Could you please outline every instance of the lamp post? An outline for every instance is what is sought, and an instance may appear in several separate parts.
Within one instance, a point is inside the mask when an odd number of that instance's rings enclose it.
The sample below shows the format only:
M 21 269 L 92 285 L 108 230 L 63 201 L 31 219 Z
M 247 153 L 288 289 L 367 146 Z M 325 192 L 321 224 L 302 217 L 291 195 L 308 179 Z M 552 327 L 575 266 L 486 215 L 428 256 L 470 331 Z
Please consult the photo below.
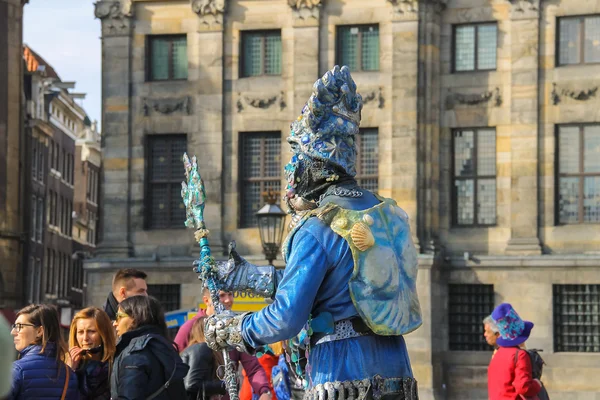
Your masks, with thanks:
M 271 266 L 276 257 L 282 241 L 284 230 L 286 214 L 276 203 L 278 199 L 277 192 L 270 191 L 264 194 L 264 199 L 266 203 L 256 214 L 260 235 L 261 241 L 266 258 Z

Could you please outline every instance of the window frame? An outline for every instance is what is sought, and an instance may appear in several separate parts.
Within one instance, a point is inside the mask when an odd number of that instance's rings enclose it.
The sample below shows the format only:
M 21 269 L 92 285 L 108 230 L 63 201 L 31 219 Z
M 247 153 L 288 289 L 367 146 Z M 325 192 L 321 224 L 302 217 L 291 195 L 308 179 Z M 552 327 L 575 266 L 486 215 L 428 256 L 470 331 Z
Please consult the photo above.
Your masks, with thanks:
M 241 79 L 245 78 L 262 77 L 283 76 L 283 45 L 281 28 L 276 29 L 244 30 L 240 30 L 239 71 L 239 78 Z M 245 41 L 248 34 L 261 34 L 261 73 L 257 75 L 246 75 L 245 72 L 245 63 L 244 63 L 246 51 Z M 265 61 L 267 56 L 266 39 L 267 36 L 279 36 L 281 45 L 280 63 L 279 74 L 269 74 L 265 72 L 266 68 L 266 64 Z
M 555 212 L 555 226 L 562 226 L 585 225 L 598 225 L 600 222 L 584 222 L 584 190 L 585 186 L 584 178 L 589 177 L 600 176 L 600 172 L 589 173 L 585 173 L 584 169 L 585 143 L 584 128 L 587 126 L 596 126 L 600 129 L 600 123 L 569 123 L 567 124 L 556 124 L 555 129 L 555 182 L 554 186 L 555 190 L 555 200 L 554 204 Z M 565 127 L 579 127 L 579 147 L 578 151 L 579 157 L 579 174 L 569 173 L 561 174 L 560 169 L 560 130 Z M 578 196 L 579 200 L 578 209 L 578 222 L 562 222 L 560 218 L 560 209 L 559 205 L 560 199 L 560 181 L 561 177 L 575 177 L 579 178 Z
M 453 282 L 448 284 L 447 289 L 447 317 L 449 322 L 447 342 L 449 351 L 488 352 L 494 349 L 486 343 L 481 331 L 483 327 L 483 319 L 490 315 L 494 307 L 495 301 L 495 287 L 493 284 L 481 283 L 459 283 Z M 482 301 L 487 301 L 488 310 L 479 314 L 473 323 L 457 322 L 451 323 L 451 317 L 462 314 L 453 312 L 453 305 L 457 306 L 464 305 L 471 307 L 467 312 L 463 312 L 462 316 L 477 314 L 478 312 L 472 309 L 482 305 Z M 479 338 L 480 342 L 477 344 L 479 348 L 461 349 L 460 344 L 452 341 L 457 334 L 463 337 L 470 335 Z M 455 332 L 459 326 L 473 326 L 478 325 L 477 333 L 467 332 Z M 461 295 L 470 299 L 466 303 L 453 301 L 456 297 Z M 475 347 L 475 343 L 465 343 L 464 346 L 471 346 Z M 475 297 L 479 297 L 479 302 L 475 303 L 472 301 Z M 453 291 L 453 287 L 457 289 L 462 288 L 460 293 Z M 482 293 L 475 293 L 477 288 Z
M 553 323 L 552 327 L 553 351 L 556 353 L 568 353 L 579 354 L 583 353 L 592 354 L 600 354 L 600 345 L 564 344 L 564 336 L 574 336 L 572 330 L 570 333 L 567 328 L 574 325 L 565 324 L 565 314 L 561 313 L 560 306 L 564 306 L 569 304 L 569 299 L 576 304 L 570 304 L 581 308 L 581 304 L 576 303 L 578 299 L 572 297 L 589 296 L 597 297 L 600 293 L 600 284 L 588 283 L 590 284 L 552 284 L 552 315 Z M 565 347 L 594 347 L 598 351 L 587 351 L 579 349 L 565 349 Z M 590 312 L 586 314 L 587 309 L 583 311 L 578 310 L 578 317 L 592 317 L 595 315 Z M 591 286 L 595 288 L 595 292 L 584 294 L 578 291 L 582 289 L 591 290 Z M 580 333 L 576 336 L 595 336 L 587 333 Z M 592 308 L 594 303 L 590 302 L 582 305 Z M 582 326 L 580 323 L 574 327 Z M 590 327 L 590 325 L 583 325 L 586 327 Z M 591 325 L 591 329 L 595 326 Z
M 187 61 L 186 78 L 173 78 L 173 39 L 180 38 L 185 38 L 186 44 L 186 55 L 188 51 L 187 33 L 174 33 L 172 34 L 163 34 L 153 35 L 155 34 L 146 35 L 146 70 L 146 82 L 155 82 L 178 81 L 188 81 L 189 77 L 189 57 Z M 169 39 L 169 50 L 167 59 L 168 65 L 168 77 L 165 79 L 154 79 L 152 76 L 153 65 L 152 64 L 152 41 L 155 39 Z
M 266 131 L 264 132 L 240 132 L 238 140 L 238 157 L 239 163 L 238 168 L 238 192 L 240 196 L 238 207 L 238 212 L 237 225 L 239 229 L 247 229 L 258 228 L 258 225 L 254 225 L 244 219 L 244 206 L 246 201 L 243 189 L 245 183 L 259 182 L 260 186 L 260 195 L 267 190 L 266 185 L 267 182 L 279 182 L 281 191 L 282 170 L 280 169 L 278 176 L 265 176 L 266 169 L 265 165 L 266 157 L 266 150 L 265 140 L 271 138 L 280 138 L 279 153 L 281 155 L 281 131 Z M 254 136 L 259 138 L 261 142 L 260 149 L 260 164 L 261 176 L 257 177 L 246 177 L 243 171 L 247 170 L 247 165 L 244 165 L 244 158 L 245 142 L 249 136 Z
M 173 134 L 149 134 L 145 136 L 144 141 L 145 152 L 144 157 L 146 167 L 145 170 L 145 188 L 144 215 L 144 229 L 147 230 L 172 229 L 185 229 L 182 219 L 176 226 L 171 220 L 168 226 L 165 227 L 153 226 L 151 222 L 153 218 L 152 208 L 153 206 L 151 193 L 152 194 L 151 188 L 153 183 L 166 184 L 171 188 L 171 185 L 181 186 L 181 182 L 186 178 L 175 178 L 164 180 L 152 180 L 152 172 L 153 164 L 151 154 L 152 148 L 151 141 L 167 138 L 171 139 L 180 138 L 185 138 L 186 152 L 189 144 L 188 135 L 184 133 L 175 133 Z M 169 194 L 169 204 L 168 212 L 170 216 L 172 212 L 171 198 Z
M 590 62 L 585 62 L 585 20 L 590 17 L 600 17 L 600 13 L 594 13 L 592 14 L 571 15 L 563 16 L 557 16 L 556 19 L 555 53 L 555 63 L 556 67 L 563 67 L 587 65 L 593 65 L 600 64 L 600 61 Z M 579 37 L 580 41 L 579 52 L 580 50 L 579 58 L 579 62 L 564 64 L 560 63 L 560 41 L 561 37 L 560 20 L 577 19 L 579 20 Z
M 335 55 L 336 65 L 341 65 L 341 48 L 342 50 L 341 41 L 340 29 L 345 28 L 359 28 L 356 56 L 357 58 L 357 64 L 359 68 L 352 72 L 377 73 L 381 72 L 381 38 L 379 26 L 379 22 L 374 24 L 346 24 L 336 25 L 335 35 Z M 359 29 L 365 27 L 376 27 L 378 34 L 378 49 L 379 55 L 378 64 L 378 68 L 373 70 L 364 70 L 362 55 L 363 51 L 363 32 Z
M 486 228 L 498 226 L 498 203 L 497 188 L 498 170 L 497 165 L 498 161 L 497 138 L 497 134 L 496 127 L 464 127 L 462 128 L 455 128 L 451 129 L 451 201 L 452 213 L 451 218 L 452 224 L 452 228 Z M 474 167 L 474 174 L 468 177 L 457 177 L 455 169 L 455 159 L 456 155 L 455 148 L 455 133 L 459 131 L 474 131 L 474 143 L 473 141 L 474 151 L 473 161 Z M 478 180 L 493 179 L 496 181 L 495 224 L 482 224 L 478 222 L 478 216 L 477 205 L 478 195 L 477 184 Z M 478 155 L 478 134 L 479 130 L 493 130 L 495 139 L 495 150 L 494 155 L 495 175 L 478 175 L 477 169 Z M 474 184 L 473 213 L 473 224 L 458 224 L 458 205 L 457 188 L 455 182 L 458 180 L 473 180 Z
M 451 60 L 451 73 L 460 74 L 478 72 L 489 72 L 498 70 L 498 21 L 483 21 L 481 22 L 474 22 L 454 24 L 452 26 Z M 456 56 L 457 52 L 456 35 L 457 28 L 466 26 L 471 26 L 475 27 L 474 55 L 474 69 L 470 70 L 456 70 Z M 496 56 L 495 68 L 489 69 L 479 69 L 478 64 L 479 56 L 478 49 L 479 37 L 478 35 L 479 27 L 483 25 L 494 25 L 496 28 Z

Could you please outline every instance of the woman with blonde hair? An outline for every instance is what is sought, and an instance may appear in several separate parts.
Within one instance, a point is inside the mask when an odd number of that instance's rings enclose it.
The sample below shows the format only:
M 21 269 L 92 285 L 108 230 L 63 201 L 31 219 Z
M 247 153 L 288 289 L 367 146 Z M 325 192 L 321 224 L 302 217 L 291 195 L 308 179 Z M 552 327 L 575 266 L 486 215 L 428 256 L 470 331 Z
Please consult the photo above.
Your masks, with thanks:
M 8 398 L 12 400 L 39 399 L 49 399 L 78 400 L 77 377 L 65 363 L 65 358 L 67 347 L 61 336 L 61 331 L 57 309 L 53 306 L 42 304 L 37 305 L 33 304 L 20 310 L 11 331 L 16 349 L 19 353 L 19 359 L 13 363 L 13 373 L 12 388 Z
M 200 317 L 194 321 L 190 334 L 188 345 L 181 355 L 182 361 L 190 367 L 184 381 L 185 388 L 188 396 L 188 400 L 208 400 L 226 394 L 226 392 L 223 382 L 218 378 L 217 373 L 218 368 L 223 365 L 223 359 L 221 354 L 212 351 L 206 343 L 204 335 L 204 328 L 206 317 Z
M 89 307 L 76 313 L 71 324 L 69 336 L 69 352 L 70 358 L 69 363 L 78 376 L 80 399 L 93 400 L 110 400 L 110 370 L 114 359 L 116 338 L 112 324 L 107 314 L 97 307 Z

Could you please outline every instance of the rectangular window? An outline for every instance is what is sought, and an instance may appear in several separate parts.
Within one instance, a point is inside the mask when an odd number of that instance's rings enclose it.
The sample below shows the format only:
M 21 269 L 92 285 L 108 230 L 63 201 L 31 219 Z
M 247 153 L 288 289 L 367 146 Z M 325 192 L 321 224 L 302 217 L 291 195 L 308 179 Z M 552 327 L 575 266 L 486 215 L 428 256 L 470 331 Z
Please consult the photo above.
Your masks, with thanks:
M 96 233 L 96 215 L 94 212 L 88 211 L 88 225 L 87 238 L 87 242 L 90 244 L 95 245 L 96 239 L 95 241 Z
M 39 141 L 38 156 L 38 181 L 41 183 L 45 182 L 44 181 L 45 167 L 45 147 L 44 143 L 40 142 Z
M 240 174 L 241 195 L 240 228 L 257 227 L 255 213 L 264 205 L 263 194 L 269 191 L 274 191 L 278 193 L 281 191 L 281 135 L 279 131 L 270 133 L 240 133 L 240 164 L 239 168 Z
M 366 129 L 361 129 L 359 135 L 356 136 L 357 144 L 357 162 L 356 167 L 357 171 L 356 180 L 361 187 L 376 193 L 378 190 L 378 162 L 379 158 L 378 145 L 378 128 L 364 128 Z
M 342 65 L 346 65 L 350 68 L 351 72 L 360 71 L 378 71 L 380 54 L 379 43 L 379 25 L 357 25 L 353 26 L 337 26 L 337 53 L 336 51 L 337 64 Z
M 181 196 L 181 182 L 185 180 L 181 160 L 183 155 L 187 150 L 187 140 L 186 135 L 150 135 L 148 139 L 147 163 L 148 167 L 148 199 L 146 219 L 146 225 L 149 229 L 172 228 L 184 228 L 185 214 L 185 208 Z
M 168 35 L 166 36 L 149 36 L 148 40 L 149 52 L 149 81 L 170 80 L 187 80 L 188 74 L 187 39 L 186 35 Z
M 241 43 L 241 67 L 242 77 L 246 77 L 266 75 L 281 75 L 282 55 L 281 30 L 273 30 L 271 31 L 250 31 L 242 32 Z
M 496 69 L 497 50 L 497 27 L 496 23 L 483 23 L 479 24 L 458 25 L 454 27 L 453 46 L 454 72 L 471 71 L 483 71 Z
M 37 201 L 37 197 L 34 195 L 32 196 L 31 205 L 31 234 L 30 236 L 32 241 L 36 241 L 37 221 L 37 205 L 38 205 Z
M 458 226 L 491 226 L 496 224 L 496 138 L 495 129 L 485 128 L 478 129 L 462 129 L 453 131 L 453 202 L 454 210 L 453 214 L 454 224 Z
M 600 62 L 600 15 L 592 15 L 590 16 L 566 17 L 558 18 L 558 38 L 557 43 L 558 49 L 557 53 L 558 59 L 558 65 L 566 65 L 596 63 Z
M 553 285 L 554 352 L 600 352 L 600 284 L 586 284 L 582 285 Z
M 32 146 L 31 152 L 32 150 L 31 161 L 32 165 L 31 166 L 31 170 L 32 178 L 34 181 L 38 179 L 37 172 L 38 174 L 38 143 L 37 139 L 33 138 L 31 138 L 31 148 Z
M 559 224 L 600 223 L 600 125 L 570 125 L 558 127 L 558 171 L 557 216 Z
M 459 351 L 484 351 L 493 349 L 485 342 L 483 335 L 483 320 L 490 315 L 494 308 L 494 289 L 493 285 L 478 284 L 449 284 L 448 290 L 449 349 Z
M 166 312 L 177 310 L 181 307 L 181 285 L 177 284 L 149 284 L 147 290 L 149 295 L 155 297 L 160 303 L 163 307 Z
M 43 238 L 44 220 L 43 216 L 44 210 L 44 200 L 41 196 L 36 200 L 38 201 L 37 210 L 38 215 L 37 216 L 36 238 L 37 242 L 42 243 Z

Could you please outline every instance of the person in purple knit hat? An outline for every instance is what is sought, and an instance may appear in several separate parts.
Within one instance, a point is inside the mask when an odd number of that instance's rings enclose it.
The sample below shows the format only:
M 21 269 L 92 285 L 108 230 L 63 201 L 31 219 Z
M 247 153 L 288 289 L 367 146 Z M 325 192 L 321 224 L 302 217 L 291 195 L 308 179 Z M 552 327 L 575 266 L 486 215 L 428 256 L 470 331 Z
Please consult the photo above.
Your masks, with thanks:
M 503 303 L 495 308 L 491 316 L 498 328 L 500 334 L 496 341 L 499 347 L 492 359 L 488 368 L 488 394 L 489 400 L 514 400 L 536 396 L 540 391 L 542 386 L 540 381 L 532 377 L 532 366 L 528 353 L 519 349 L 529 337 L 534 326 L 532 322 L 522 320 L 510 303 Z

